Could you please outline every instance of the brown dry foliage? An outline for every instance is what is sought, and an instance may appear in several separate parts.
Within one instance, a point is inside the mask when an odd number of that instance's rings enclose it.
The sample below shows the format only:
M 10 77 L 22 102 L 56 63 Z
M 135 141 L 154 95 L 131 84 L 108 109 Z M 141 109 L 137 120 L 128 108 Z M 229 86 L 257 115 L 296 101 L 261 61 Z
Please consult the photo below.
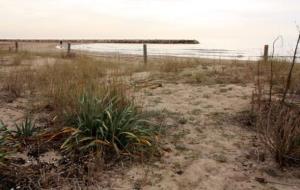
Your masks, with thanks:
M 283 104 L 273 102 L 270 106 L 267 104 L 263 104 L 258 114 L 256 126 L 262 140 L 264 144 L 271 152 L 275 157 L 276 161 L 282 166 L 293 163 L 300 164 L 300 108 L 290 106 Z
M 299 101 L 299 97 L 296 96 L 299 92 L 300 68 L 297 64 L 294 68 L 293 75 L 294 76 L 291 81 L 291 85 L 288 92 L 289 92 L 286 102 L 280 102 L 281 97 L 283 96 L 283 92 L 285 88 L 288 73 L 290 66 L 290 62 L 286 60 L 273 59 L 266 62 L 262 61 L 257 64 L 259 69 L 255 78 L 255 90 L 253 94 L 252 101 L 253 107 L 252 111 L 256 114 L 257 118 L 256 124 L 257 130 L 263 145 L 271 152 L 280 166 L 284 166 L 292 164 L 300 164 L 300 109 L 295 102 Z M 273 62 L 273 77 L 271 82 L 270 63 Z M 274 85 L 273 86 L 270 100 L 270 84 Z

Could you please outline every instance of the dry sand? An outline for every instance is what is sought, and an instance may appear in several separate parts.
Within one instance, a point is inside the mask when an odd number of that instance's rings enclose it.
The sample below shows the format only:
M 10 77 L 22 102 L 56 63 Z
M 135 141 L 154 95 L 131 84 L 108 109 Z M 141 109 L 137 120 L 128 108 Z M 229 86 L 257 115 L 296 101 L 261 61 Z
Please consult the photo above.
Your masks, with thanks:
M 256 189 L 266 190 L 283 189 L 300 189 L 299 171 L 282 171 L 278 169 L 270 156 L 258 150 L 258 142 L 255 133 L 240 125 L 231 119 L 239 113 L 249 109 L 249 102 L 251 95 L 253 89 L 251 85 L 246 86 L 232 85 L 222 85 L 202 86 L 197 85 L 164 83 L 163 87 L 152 90 L 146 89 L 138 95 L 141 99 L 146 109 L 163 113 L 167 113 L 166 119 L 168 127 L 166 138 L 164 144 L 165 153 L 161 161 L 150 165 L 138 165 L 133 168 L 114 184 L 113 189 L 158 189 L 165 190 L 169 189 L 180 190 L 204 189 L 211 190 L 229 190 L 233 189 L 237 190 Z M 255 178 L 263 178 L 270 183 L 263 184 L 259 183 Z M 264 155 L 265 159 L 263 162 L 260 155 Z

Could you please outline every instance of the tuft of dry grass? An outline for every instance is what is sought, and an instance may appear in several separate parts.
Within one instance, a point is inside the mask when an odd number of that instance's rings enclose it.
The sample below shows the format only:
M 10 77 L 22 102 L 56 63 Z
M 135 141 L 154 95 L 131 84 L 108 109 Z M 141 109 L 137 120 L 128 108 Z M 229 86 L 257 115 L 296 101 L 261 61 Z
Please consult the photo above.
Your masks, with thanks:
M 192 68 L 198 65 L 199 65 L 199 61 L 198 63 L 197 60 L 190 59 L 186 60 L 178 60 L 170 58 L 168 59 L 164 59 L 160 62 L 159 63 L 159 71 L 169 73 L 167 72 L 172 72 L 176 73 L 182 71 L 186 68 Z
M 8 72 L 4 72 L 3 75 L 0 80 L 0 88 L 5 91 L 14 99 L 22 96 L 30 85 L 33 74 L 31 69 L 27 67 L 20 67 L 16 68 L 12 71 Z

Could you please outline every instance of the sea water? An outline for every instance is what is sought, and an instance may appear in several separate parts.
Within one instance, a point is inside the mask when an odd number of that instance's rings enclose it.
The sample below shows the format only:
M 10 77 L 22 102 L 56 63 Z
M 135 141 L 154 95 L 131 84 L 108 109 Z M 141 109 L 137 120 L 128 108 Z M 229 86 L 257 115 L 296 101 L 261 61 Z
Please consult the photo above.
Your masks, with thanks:
M 235 49 L 213 48 L 206 47 L 200 43 L 201 44 L 147 44 L 147 49 L 148 55 L 159 56 L 166 56 L 185 57 L 202 58 L 225 59 L 250 60 L 256 60 L 261 58 L 263 54 L 263 48 L 253 48 Z M 139 55 L 143 55 L 143 44 L 124 44 L 102 43 L 97 44 L 89 44 L 73 45 L 72 49 L 85 51 L 105 53 L 120 54 Z M 293 51 L 291 49 L 283 48 L 277 48 L 275 55 L 280 57 L 287 58 L 291 57 L 293 55 Z M 269 54 L 272 54 L 272 47 L 270 47 Z

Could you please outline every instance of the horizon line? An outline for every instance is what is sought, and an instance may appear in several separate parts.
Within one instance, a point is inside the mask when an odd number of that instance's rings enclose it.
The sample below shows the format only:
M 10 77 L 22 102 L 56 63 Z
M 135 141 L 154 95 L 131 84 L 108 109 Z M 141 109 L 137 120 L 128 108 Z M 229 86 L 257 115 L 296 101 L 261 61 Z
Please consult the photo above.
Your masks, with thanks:
M 155 44 L 200 44 L 199 41 L 192 39 L 194 40 L 186 39 L 65 39 L 61 38 L 53 39 L 25 39 L 19 38 L 21 39 L 14 38 L 16 39 L 0 39 L 0 42 L 33 42 L 37 43 L 50 42 L 56 42 L 79 43 L 131 43 L 140 44 L 144 43 Z

